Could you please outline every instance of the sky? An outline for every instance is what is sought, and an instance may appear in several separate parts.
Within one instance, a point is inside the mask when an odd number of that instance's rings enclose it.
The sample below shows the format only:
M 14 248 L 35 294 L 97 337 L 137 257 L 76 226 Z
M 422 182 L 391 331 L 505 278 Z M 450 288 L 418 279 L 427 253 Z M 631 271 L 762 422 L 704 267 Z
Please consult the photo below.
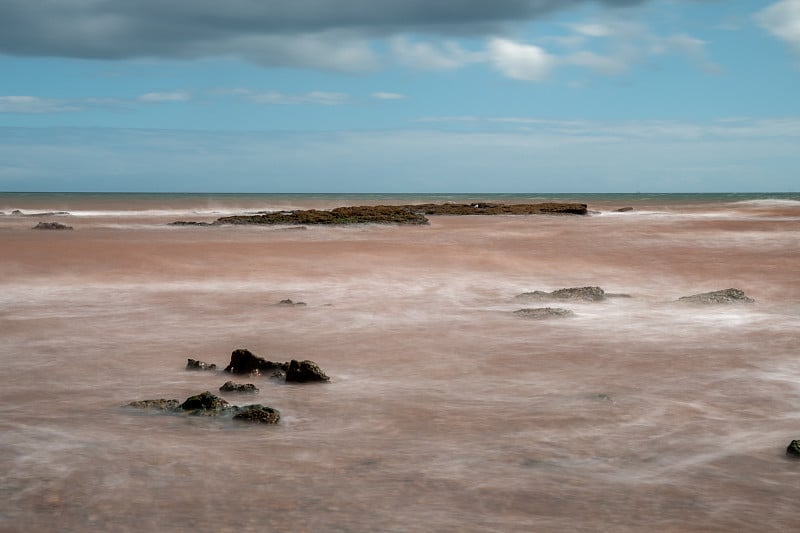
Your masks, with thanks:
M 800 0 L 225 0 L 0 0 L 0 191 L 219 192 L 526 192 L 800 192 Z

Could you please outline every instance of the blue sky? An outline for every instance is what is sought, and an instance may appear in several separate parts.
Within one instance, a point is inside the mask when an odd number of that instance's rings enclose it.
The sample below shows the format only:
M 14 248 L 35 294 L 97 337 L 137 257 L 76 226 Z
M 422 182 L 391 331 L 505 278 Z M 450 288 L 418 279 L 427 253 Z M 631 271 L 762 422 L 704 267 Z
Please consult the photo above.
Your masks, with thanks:
M 800 0 L 760 1 L 686 0 L 437 0 L 227 0 L 41 0 L 0 0 L 0 191 L 383 192 L 640 192 L 799 191 L 800 185 Z

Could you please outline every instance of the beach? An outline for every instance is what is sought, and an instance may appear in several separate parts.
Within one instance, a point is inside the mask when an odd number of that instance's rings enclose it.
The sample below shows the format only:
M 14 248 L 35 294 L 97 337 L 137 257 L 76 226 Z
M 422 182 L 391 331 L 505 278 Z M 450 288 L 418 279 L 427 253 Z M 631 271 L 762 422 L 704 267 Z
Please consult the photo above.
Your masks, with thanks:
M 2 194 L 0 205 L 0 365 L 4 378 L 0 424 L 0 531 L 787 531 L 800 529 L 794 493 L 800 486 L 800 462 L 785 456 L 786 445 L 800 437 L 800 351 L 800 195 L 180 195 Z M 430 216 L 428 225 L 174 227 L 168 222 L 189 219 L 205 222 L 240 213 L 347 206 L 458 201 L 550 201 L 586 202 L 589 216 Z M 208 390 L 235 404 L 262 403 L 281 411 L 277 425 L 245 425 L 226 419 L 154 413 L 124 407 L 135 399 L 183 399 Z M 314 360 L 331 378 L 329 383 L 291 384 L 265 376 L 232 376 L 221 371 L 239 347 L 273 361 Z M 517 299 L 521 293 L 589 286 L 626 297 L 537 304 Z M 728 288 L 740 288 L 754 303 L 690 306 L 679 297 Z M 513 311 L 547 305 L 570 309 L 571 317 L 527 321 Z M 229 379 L 256 384 L 260 391 L 252 397 L 218 392 Z M 186 371 L 187 357 L 217 364 L 217 371 Z M 59 221 L 73 231 L 33 231 L 38 221 Z M 276 305 L 287 298 L 306 306 Z

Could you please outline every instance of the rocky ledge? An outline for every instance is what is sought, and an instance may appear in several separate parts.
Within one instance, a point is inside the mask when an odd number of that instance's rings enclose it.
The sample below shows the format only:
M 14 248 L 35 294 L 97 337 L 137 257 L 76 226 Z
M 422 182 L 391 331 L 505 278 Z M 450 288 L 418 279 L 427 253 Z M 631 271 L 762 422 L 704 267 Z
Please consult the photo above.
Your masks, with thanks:
M 554 318 L 562 318 L 572 316 L 574 313 L 570 310 L 562 308 L 554 308 L 546 307 L 544 308 L 524 308 L 513 312 L 514 315 L 527 319 L 540 320 Z
M 40 230 L 73 230 L 73 227 L 61 223 L 55 222 L 40 222 L 31 229 Z
M 274 362 L 255 355 L 247 349 L 237 349 L 232 352 L 229 365 L 225 368 L 225 372 L 236 374 L 260 374 L 266 372 L 271 372 L 273 377 L 285 377 L 285 382 L 326 382 L 330 379 L 315 362 L 308 360 L 299 361 L 294 359 L 287 362 Z
M 488 203 L 456 204 L 452 203 L 436 204 L 358 206 L 342 207 L 329 210 L 298 210 L 275 212 L 263 212 L 222 217 L 211 223 L 187 221 L 176 221 L 169 224 L 179 226 L 232 225 L 324 225 L 377 224 L 418 225 L 428 223 L 427 215 L 584 215 L 588 213 L 586 204 L 576 203 L 551 203 L 529 204 L 498 204 Z
M 594 286 L 589 286 L 585 287 L 579 287 L 559 289 L 551 292 L 539 291 L 528 292 L 517 295 L 515 299 L 540 301 L 545 300 L 557 300 L 586 301 L 590 302 L 601 301 L 606 298 L 606 293 L 602 288 Z
M 721 304 L 725 305 L 743 303 L 753 303 L 755 300 L 746 296 L 742 290 L 733 288 L 720 290 L 678 298 L 678 302 L 682 302 L 709 305 Z

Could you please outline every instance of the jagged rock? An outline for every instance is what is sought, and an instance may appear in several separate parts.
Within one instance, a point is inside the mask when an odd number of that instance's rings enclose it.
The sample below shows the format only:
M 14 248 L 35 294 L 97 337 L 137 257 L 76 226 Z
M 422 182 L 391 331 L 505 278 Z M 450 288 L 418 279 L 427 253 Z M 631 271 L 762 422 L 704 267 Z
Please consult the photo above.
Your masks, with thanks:
M 284 306 L 290 306 L 288 307 L 297 306 L 304 306 L 308 305 L 304 302 L 295 302 L 290 299 L 285 299 L 280 301 L 277 305 Z
M 276 409 L 259 404 L 255 404 L 237 408 L 235 408 L 235 414 L 233 415 L 233 419 L 248 422 L 270 424 L 277 424 L 280 419 L 280 412 Z
M 216 364 L 211 364 L 201 361 L 188 358 L 187 361 L 186 369 L 191 370 L 216 370 L 217 367 Z
M 202 393 L 188 398 L 180 405 L 180 408 L 186 411 L 195 411 L 204 412 L 208 411 L 213 412 L 218 412 L 228 408 L 230 405 L 227 401 L 207 391 Z
M 514 315 L 528 319 L 537 319 L 537 320 L 553 318 L 561 318 L 571 316 L 574 314 L 571 310 L 560 308 L 553 308 L 548 307 L 544 308 L 524 308 L 513 312 Z
M 315 362 L 307 360 L 301 361 L 291 360 L 286 371 L 286 382 L 305 382 L 328 381 L 330 379 L 320 368 Z
M 791 456 L 800 458 L 800 440 L 792 440 L 786 450 L 786 454 Z
M 753 299 L 746 296 L 742 290 L 733 288 L 720 290 L 683 297 L 679 298 L 678 301 L 690 303 L 709 304 L 725 304 L 748 303 L 754 303 Z
M 73 227 L 61 223 L 55 222 L 40 222 L 32 229 L 43 230 L 73 230 Z
M 225 368 L 225 372 L 237 374 L 242 374 L 259 373 L 274 370 L 286 370 L 288 363 L 272 362 L 260 357 L 256 356 L 246 349 L 237 349 L 232 352 L 229 365 Z
M 237 392 L 256 393 L 260 390 L 253 384 L 243 384 L 235 383 L 232 381 L 227 381 L 218 389 L 222 392 Z
M 179 409 L 181 404 L 179 400 L 175 399 L 168 400 L 166 399 L 154 399 L 150 400 L 140 400 L 129 403 L 128 406 L 142 409 L 172 411 Z
M 594 286 L 580 287 L 558 289 L 549 293 L 542 291 L 527 292 L 516 296 L 517 299 L 536 300 L 563 300 L 586 301 L 601 301 L 605 299 L 605 293 L 602 288 Z

